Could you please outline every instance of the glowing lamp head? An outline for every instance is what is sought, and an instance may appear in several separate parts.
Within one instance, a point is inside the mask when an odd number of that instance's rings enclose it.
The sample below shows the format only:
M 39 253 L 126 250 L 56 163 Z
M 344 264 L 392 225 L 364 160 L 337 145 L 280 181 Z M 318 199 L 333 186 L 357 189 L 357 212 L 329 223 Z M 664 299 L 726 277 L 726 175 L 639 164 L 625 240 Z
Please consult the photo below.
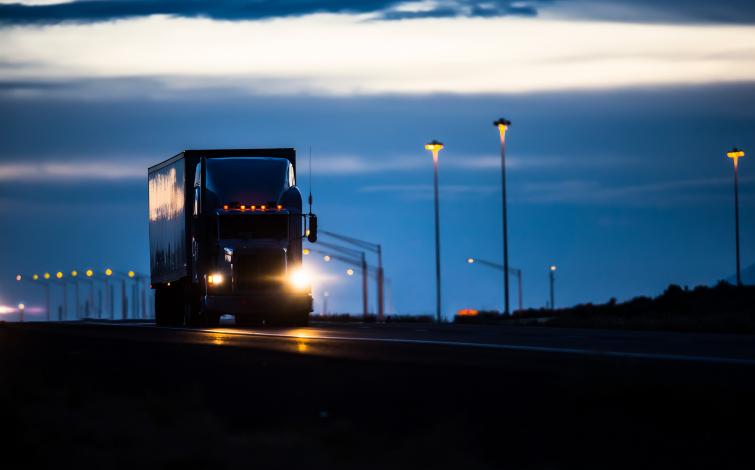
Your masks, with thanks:
M 330 257 L 332 256 L 327 255 L 326 254 L 323 258 L 325 262 L 330 262 L 332 258 Z
M 135 276 L 135 272 L 133 270 L 129 270 L 131 271 L 127 271 L 129 272 L 127 273 L 129 278 L 134 278 Z
M 348 268 L 346 271 L 346 274 L 349 276 L 353 276 L 355 272 L 352 268 Z
M 112 269 L 108 268 L 105 271 L 105 275 L 109 277 L 112 276 L 113 272 Z
M 471 258 L 467 258 L 467 263 L 472 264 L 475 262 L 475 259 L 470 257 Z
M 49 280 L 51 276 L 50 277 L 50 273 L 46 273 L 48 272 L 44 273 L 43 277 L 45 278 L 43 279 Z
M 432 141 L 426 144 L 425 145 L 425 149 L 430 151 L 434 153 L 432 154 L 437 154 L 438 151 L 444 148 L 444 145 L 440 142 L 436 140 L 432 140 Z
M 56 274 L 56 278 L 59 279 L 63 278 L 63 273 L 61 272 L 57 272 Z
M 18 310 L 24 310 L 25 308 L 25 304 L 21 303 L 19 303 L 18 306 Z
M 505 132 L 510 125 L 511 125 L 511 121 L 508 120 L 504 118 L 500 118 L 494 122 L 493 125 L 499 129 L 500 131 Z
M 302 268 L 298 268 L 289 273 L 288 280 L 290 286 L 299 291 L 303 291 L 309 288 L 311 283 L 311 277 L 307 271 Z
M 37 274 L 33 274 L 32 279 L 36 281 L 37 280 L 39 279 L 39 275 Z
M 22 276 L 21 274 L 17 274 L 15 278 L 17 282 L 22 280 Z
M 306 248 L 302 250 L 304 255 L 308 255 L 310 254 L 310 250 Z
M 208 276 L 207 279 L 208 284 L 212 286 L 215 286 L 223 284 L 224 280 L 224 276 L 219 273 L 215 273 Z
M 735 147 L 731 151 L 727 152 L 727 157 L 732 158 L 734 163 L 735 169 L 738 165 L 738 161 L 740 157 L 741 158 L 745 156 L 745 155 L 744 151 L 740 149 Z
M 549 269 L 551 272 L 555 272 L 557 269 L 558 268 L 554 265 L 551 265 L 549 268 Z
M 85 273 L 87 277 L 92 277 L 94 273 L 92 269 L 87 269 Z
M 77 277 L 78 275 L 78 271 L 76 270 L 72 270 L 71 272 L 71 276 L 73 277 Z

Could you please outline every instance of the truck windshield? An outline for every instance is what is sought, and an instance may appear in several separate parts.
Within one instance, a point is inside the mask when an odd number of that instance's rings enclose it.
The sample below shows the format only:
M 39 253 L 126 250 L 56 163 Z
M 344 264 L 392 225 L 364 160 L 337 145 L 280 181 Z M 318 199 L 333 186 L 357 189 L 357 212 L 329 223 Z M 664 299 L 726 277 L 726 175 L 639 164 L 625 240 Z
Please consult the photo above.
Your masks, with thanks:
M 216 208 L 228 203 L 259 204 L 277 203 L 282 195 L 289 187 L 289 174 L 292 170 L 288 160 L 284 158 L 262 157 L 235 157 L 233 158 L 208 158 L 206 172 L 206 186 L 208 198 L 208 203 Z

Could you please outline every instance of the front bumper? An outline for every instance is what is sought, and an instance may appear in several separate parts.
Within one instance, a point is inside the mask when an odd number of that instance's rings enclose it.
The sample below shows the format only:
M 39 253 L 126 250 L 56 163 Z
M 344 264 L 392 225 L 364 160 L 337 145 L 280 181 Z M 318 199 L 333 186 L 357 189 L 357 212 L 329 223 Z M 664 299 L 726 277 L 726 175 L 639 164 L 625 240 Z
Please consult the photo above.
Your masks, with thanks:
M 204 307 L 209 310 L 223 314 L 236 315 L 285 315 L 292 312 L 311 312 L 313 303 L 311 293 L 301 294 L 295 294 L 283 292 L 275 292 L 265 293 L 257 293 L 226 295 L 207 295 L 204 299 Z

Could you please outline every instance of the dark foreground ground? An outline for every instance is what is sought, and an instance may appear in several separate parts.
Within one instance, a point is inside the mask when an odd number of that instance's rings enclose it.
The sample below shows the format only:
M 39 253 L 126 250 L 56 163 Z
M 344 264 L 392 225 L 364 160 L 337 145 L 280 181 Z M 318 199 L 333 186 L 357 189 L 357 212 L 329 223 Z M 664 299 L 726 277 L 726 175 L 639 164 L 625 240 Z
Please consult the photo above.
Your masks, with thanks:
M 624 350 L 635 344 L 700 344 L 699 351 L 711 350 L 711 356 L 735 357 L 743 361 L 680 360 L 481 347 L 437 342 L 378 342 L 304 338 L 312 335 L 293 330 L 280 337 L 237 335 L 232 330 L 194 331 L 100 325 L 7 325 L 0 325 L 0 413 L 3 467 L 110 468 L 487 468 L 542 469 L 575 468 L 755 468 L 755 365 L 747 361 L 755 347 L 748 337 L 732 335 L 731 344 L 711 345 L 722 340 L 711 336 L 624 337 Z M 549 330 L 554 342 L 567 341 L 573 330 Z M 448 332 L 453 337 L 478 334 L 468 329 Z M 395 336 L 408 337 L 409 333 L 401 329 Z M 322 328 L 325 337 L 338 334 Z M 376 333 L 360 332 L 362 339 Z

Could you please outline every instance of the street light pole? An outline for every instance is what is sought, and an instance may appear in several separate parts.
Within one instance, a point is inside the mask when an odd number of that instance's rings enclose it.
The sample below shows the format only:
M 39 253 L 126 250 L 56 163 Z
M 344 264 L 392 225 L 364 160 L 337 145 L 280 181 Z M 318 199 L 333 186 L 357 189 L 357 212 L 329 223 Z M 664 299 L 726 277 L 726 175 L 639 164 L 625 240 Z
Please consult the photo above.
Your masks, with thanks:
M 434 170 L 434 202 L 435 224 L 435 244 L 436 266 L 436 320 L 439 324 L 441 321 L 441 279 L 440 256 L 440 240 L 439 217 L 439 201 L 438 178 L 438 154 L 440 150 L 444 148 L 443 143 L 434 140 L 425 145 L 425 149 L 431 151 L 433 156 Z
M 517 279 L 518 301 L 518 310 L 523 310 L 523 303 L 522 274 L 522 270 L 518 268 L 509 267 L 509 274 L 515 275 Z M 504 268 L 501 264 L 477 258 L 470 257 L 466 260 L 468 264 L 473 264 L 477 263 L 483 265 L 494 268 L 503 272 Z
M 494 122 L 494 126 L 498 128 L 500 137 L 501 167 L 502 206 L 503 251 L 504 279 L 504 314 L 509 316 L 510 312 L 509 287 L 508 237 L 507 214 L 507 202 L 506 171 L 505 144 L 505 137 L 506 131 L 511 124 L 511 121 L 501 118 Z
M 550 292 L 550 309 L 553 310 L 555 309 L 555 302 L 554 289 L 556 266 L 552 265 L 549 269 Z
M 740 239 L 739 216 L 738 178 L 738 160 L 745 155 L 744 151 L 735 147 L 729 152 L 727 152 L 727 156 L 733 160 L 734 170 L 734 184 L 735 206 L 735 223 L 736 257 L 736 283 L 738 287 L 742 285 L 741 279 L 740 260 Z

